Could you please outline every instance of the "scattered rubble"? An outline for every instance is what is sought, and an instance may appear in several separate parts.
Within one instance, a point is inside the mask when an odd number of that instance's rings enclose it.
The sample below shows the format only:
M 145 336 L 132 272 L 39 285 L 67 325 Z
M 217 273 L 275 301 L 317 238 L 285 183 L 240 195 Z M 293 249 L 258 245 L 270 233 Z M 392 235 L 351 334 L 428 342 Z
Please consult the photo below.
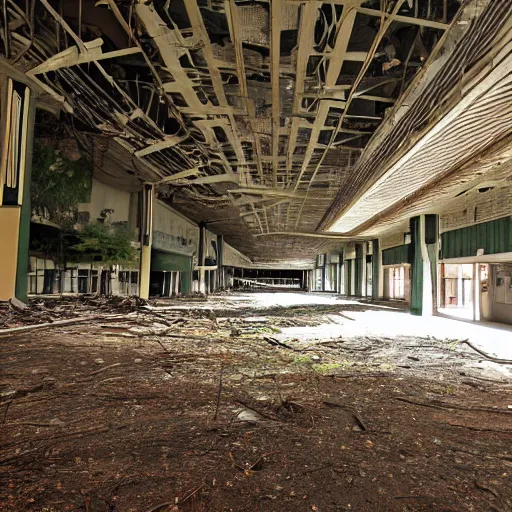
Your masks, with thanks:
M 7 308 L 1 320 L 3 329 L 54 322 L 54 326 L 9 335 L 0 341 L 4 370 L 0 388 L 0 413 L 4 434 L 0 448 L 2 490 L 0 501 L 1 510 L 68 511 L 212 511 L 383 510 L 506 511 L 512 507 L 511 484 L 512 399 L 511 366 L 489 360 L 457 340 L 407 336 L 396 337 L 344 335 L 354 321 L 345 317 L 369 306 L 362 303 L 302 306 L 291 309 L 254 307 L 249 303 L 220 296 L 204 301 L 161 301 L 159 305 L 94 298 L 35 301 L 27 309 Z M 332 338 L 287 337 L 284 319 L 301 329 L 331 323 L 339 334 Z M 56 322 L 86 316 L 96 316 L 88 323 L 60 324 Z

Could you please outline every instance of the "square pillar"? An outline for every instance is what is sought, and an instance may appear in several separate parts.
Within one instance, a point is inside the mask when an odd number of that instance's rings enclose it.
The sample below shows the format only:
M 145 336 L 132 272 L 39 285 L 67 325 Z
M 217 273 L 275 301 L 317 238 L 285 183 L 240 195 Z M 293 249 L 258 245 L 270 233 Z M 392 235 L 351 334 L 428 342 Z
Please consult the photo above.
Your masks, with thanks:
M 366 298 L 367 294 L 367 261 L 366 263 L 367 255 L 367 246 L 366 242 L 361 244 L 362 249 L 362 253 L 361 260 L 362 258 L 361 279 L 361 296 Z
M 372 296 L 375 300 L 383 296 L 383 286 L 384 282 L 383 278 L 382 259 L 382 253 L 378 238 L 371 241 L 373 246 L 372 267 Z
M 0 102 L 1 106 L 0 123 L 0 143 L 1 149 L 0 172 L 0 238 L 3 244 L 3 249 L 0 254 L 0 300 L 6 300 L 15 297 L 24 302 L 27 300 L 28 277 L 27 275 L 29 259 L 28 255 L 31 213 L 30 190 L 35 107 L 32 91 L 26 85 L 3 76 L 0 85 Z
M 139 294 L 140 298 L 148 300 L 149 296 L 150 282 L 151 260 L 152 237 L 153 221 L 154 193 L 154 185 L 146 182 L 143 186 L 142 199 L 141 240 L 140 275 L 140 279 Z
M 412 241 L 410 250 L 412 251 L 411 263 L 412 267 L 411 292 L 411 301 L 410 310 L 412 314 L 416 315 L 431 316 L 436 312 L 437 308 L 438 257 L 439 245 L 438 215 L 422 215 L 411 219 L 410 226 Z

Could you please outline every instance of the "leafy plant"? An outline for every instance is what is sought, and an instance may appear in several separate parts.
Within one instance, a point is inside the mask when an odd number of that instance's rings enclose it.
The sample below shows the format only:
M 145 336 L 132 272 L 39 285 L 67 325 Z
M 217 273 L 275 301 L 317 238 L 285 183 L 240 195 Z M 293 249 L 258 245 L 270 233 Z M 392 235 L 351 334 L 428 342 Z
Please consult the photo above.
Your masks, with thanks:
M 76 161 L 69 160 L 57 150 L 37 139 L 34 144 L 32 165 L 31 194 L 32 209 L 36 214 L 47 217 L 64 228 L 71 228 L 75 221 L 75 214 L 79 203 L 89 201 L 91 178 L 91 163 L 84 156 Z
M 79 242 L 72 246 L 71 249 L 80 255 L 85 257 L 91 261 L 101 262 L 107 265 L 128 263 L 133 262 L 136 258 L 136 251 L 131 245 L 132 235 L 127 226 L 123 223 L 118 223 L 110 225 L 102 223 L 93 223 L 85 225 L 83 230 L 77 233 Z

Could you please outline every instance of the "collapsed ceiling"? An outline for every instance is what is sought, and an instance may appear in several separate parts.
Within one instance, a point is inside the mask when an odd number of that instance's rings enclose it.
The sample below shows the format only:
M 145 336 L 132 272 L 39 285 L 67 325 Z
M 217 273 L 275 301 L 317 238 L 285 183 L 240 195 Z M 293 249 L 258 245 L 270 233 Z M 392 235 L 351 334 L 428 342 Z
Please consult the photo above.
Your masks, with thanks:
M 384 127 L 394 104 L 406 96 L 409 84 L 444 46 L 447 31 L 463 10 L 458 0 L 332 0 L 324 3 L 311 0 L 97 0 L 5 0 L 1 36 L 2 52 L 14 67 L 26 73 L 41 92 L 58 104 L 64 120 L 83 146 L 93 142 L 109 155 L 103 160 L 143 180 L 157 183 L 160 196 L 197 221 L 203 221 L 255 261 L 295 260 L 301 263 L 343 239 L 302 236 L 331 226 L 341 212 L 377 179 L 380 161 L 360 158 L 376 132 Z M 499 17 L 510 15 L 510 1 L 503 0 L 485 37 L 489 38 L 501 28 Z M 403 130 L 387 146 L 395 152 L 404 136 Z M 420 112 L 415 124 L 425 123 L 425 112 Z

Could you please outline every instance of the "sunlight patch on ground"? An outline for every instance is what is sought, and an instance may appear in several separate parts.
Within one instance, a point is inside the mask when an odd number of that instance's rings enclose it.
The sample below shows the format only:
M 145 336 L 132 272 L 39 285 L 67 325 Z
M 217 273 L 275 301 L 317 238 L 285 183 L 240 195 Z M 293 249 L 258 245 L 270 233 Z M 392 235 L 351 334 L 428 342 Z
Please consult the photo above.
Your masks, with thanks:
M 425 337 L 430 336 L 440 339 L 469 340 L 490 354 L 503 359 L 512 359 L 512 326 L 505 326 L 501 324 L 476 324 L 438 317 L 417 317 L 405 313 L 393 311 L 348 311 L 342 315 L 329 315 L 329 319 L 335 323 L 325 323 L 317 326 L 284 328 L 281 335 L 281 339 L 297 338 L 306 340 L 311 339 L 362 336 L 414 336 Z

